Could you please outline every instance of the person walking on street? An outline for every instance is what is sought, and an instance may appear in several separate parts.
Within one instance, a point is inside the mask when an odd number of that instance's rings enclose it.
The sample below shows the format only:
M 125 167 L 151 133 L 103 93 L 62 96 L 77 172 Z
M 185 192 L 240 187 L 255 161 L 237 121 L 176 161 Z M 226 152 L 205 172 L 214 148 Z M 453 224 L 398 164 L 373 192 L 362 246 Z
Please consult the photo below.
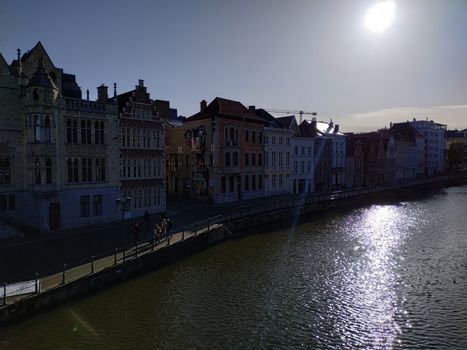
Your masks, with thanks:
M 167 237 L 168 235 L 171 239 L 172 237 L 172 233 L 173 223 L 170 218 L 167 218 Z

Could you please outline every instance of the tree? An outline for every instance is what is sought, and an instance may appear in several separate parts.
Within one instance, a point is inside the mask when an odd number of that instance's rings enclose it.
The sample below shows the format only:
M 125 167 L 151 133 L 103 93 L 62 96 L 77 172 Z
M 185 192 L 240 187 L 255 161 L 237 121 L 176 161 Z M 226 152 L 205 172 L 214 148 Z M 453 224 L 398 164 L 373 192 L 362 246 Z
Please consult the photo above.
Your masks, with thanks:
M 447 153 L 447 159 L 449 167 L 451 171 L 455 169 L 464 162 L 464 142 L 460 141 L 458 141 L 450 144 Z

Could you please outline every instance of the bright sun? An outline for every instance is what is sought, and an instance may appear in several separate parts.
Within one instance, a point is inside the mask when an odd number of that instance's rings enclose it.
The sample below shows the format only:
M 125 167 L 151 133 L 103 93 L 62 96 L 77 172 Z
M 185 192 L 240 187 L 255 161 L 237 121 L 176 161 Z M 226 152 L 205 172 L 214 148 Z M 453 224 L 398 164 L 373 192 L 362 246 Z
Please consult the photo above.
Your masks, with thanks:
M 366 15 L 364 23 L 367 29 L 372 32 L 377 33 L 384 31 L 391 23 L 394 17 L 395 5 L 394 1 L 387 1 L 379 2 L 369 9 Z

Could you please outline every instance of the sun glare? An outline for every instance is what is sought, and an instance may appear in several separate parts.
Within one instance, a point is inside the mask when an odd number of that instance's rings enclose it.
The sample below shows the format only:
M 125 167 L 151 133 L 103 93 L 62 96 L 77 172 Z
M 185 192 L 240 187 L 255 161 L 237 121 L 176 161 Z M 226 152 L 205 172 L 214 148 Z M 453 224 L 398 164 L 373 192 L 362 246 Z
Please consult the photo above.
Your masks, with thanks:
M 395 5 L 395 1 L 384 1 L 376 4 L 371 8 L 368 11 L 365 18 L 365 25 L 368 30 L 374 33 L 379 33 L 383 31 L 388 28 L 392 21 L 394 17 Z

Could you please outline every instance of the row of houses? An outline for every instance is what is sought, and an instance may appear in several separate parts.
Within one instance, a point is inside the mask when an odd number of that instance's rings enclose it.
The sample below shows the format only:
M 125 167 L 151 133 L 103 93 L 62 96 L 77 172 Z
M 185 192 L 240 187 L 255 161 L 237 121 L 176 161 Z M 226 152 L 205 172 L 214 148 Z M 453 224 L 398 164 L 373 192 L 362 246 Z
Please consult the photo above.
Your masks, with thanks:
M 200 103 L 200 111 L 192 116 L 170 124 L 166 130 L 169 140 L 167 150 L 168 195 L 189 195 L 220 203 L 284 194 L 308 194 L 317 192 L 374 186 L 382 186 L 406 182 L 445 171 L 445 142 L 446 126 L 432 121 L 415 119 L 401 123 L 392 123 L 389 128 L 367 133 L 342 133 L 338 125 L 331 121 L 325 122 L 315 119 L 297 121 L 294 115 L 277 118 L 264 109 L 258 109 L 254 106 L 247 107 L 239 102 L 217 97 L 208 106 L 205 100 Z
M 179 117 L 168 101 L 152 99 L 142 79 L 133 90 L 118 94 L 114 83 L 112 97 L 104 84 L 98 87 L 96 101 L 89 100 L 89 90 L 84 98 L 75 76 L 55 66 L 40 42 L 22 56 L 19 50 L 16 58 L 9 64 L 0 56 L 0 220 L 15 220 L 45 232 L 95 224 L 166 211 L 166 195 L 195 197 L 201 201 L 222 203 L 288 194 L 305 195 L 318 192 L 394 184 L 436 174 L 445 169 L 445 144 L 446 126 L 427 120 L 416 120 L 391 124 L 389 128 L 361 134 L 345 133 L 331 120 L 325 122 L 313 117 L 308 120 L 299 120 L 293 115 L 276 118 L 265 109 L 218 97 L 209 103 L 201 101 L 199 111 L 188 118 Z

